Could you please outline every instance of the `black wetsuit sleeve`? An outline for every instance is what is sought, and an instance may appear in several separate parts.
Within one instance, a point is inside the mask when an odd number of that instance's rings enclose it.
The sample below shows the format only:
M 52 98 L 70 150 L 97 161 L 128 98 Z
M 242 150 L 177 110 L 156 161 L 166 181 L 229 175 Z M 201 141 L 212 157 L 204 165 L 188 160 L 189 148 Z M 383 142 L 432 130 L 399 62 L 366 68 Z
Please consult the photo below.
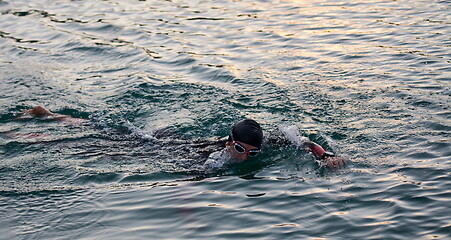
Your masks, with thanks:
M 222 138 L 218 138 L 198 139 L 193 141 L 189 143 L 187 143 L 190 148 L 194 151 L 201 156 L 201 158 L 207 159 L 211 153 L 222 150 L 225 146 L 227 139 L 226 137 Z

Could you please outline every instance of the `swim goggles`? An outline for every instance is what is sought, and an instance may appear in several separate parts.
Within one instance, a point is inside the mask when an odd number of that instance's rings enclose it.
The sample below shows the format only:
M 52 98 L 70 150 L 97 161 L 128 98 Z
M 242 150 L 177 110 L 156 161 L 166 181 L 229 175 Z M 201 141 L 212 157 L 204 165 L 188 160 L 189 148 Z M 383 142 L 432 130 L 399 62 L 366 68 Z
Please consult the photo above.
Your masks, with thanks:
M 250 157 L 254 157 L 259 154 L 262 150 L 260 149 L 252 149 L 248 150 L 242 145 L 234 140 L 232 133 L 231 136 L 231 140 L 232 140 L 231 144 L 236 152 L 240 154 L 246 154 Z

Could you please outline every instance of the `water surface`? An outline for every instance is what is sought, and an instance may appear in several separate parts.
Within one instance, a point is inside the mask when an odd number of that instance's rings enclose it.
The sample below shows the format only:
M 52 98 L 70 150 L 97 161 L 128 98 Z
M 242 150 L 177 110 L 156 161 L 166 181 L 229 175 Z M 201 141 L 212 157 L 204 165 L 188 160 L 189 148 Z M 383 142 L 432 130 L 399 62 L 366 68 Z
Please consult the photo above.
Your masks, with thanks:
M 2 0 L 0 4 L 0 228 L 1 239 L 299 239 L 307 238 L 348 239 L 446 239 L 451 237 L 450 187 L 451 152 L 450 71 L 451 47 L 450 6 L 449 1 L 246 1 L 157 1 L 109 0 L 72 1 Z M 334 172 L 318 169 L 311 156 L 291 147 L 268 149 L 254 162 L 212 175 L 195 174 L 203 160 L 185 155 L 186 146 L 154 145 L 155 133 L 164 128 L 175 138 L 185 141 L 226 136 L 232 123 L 246 117 L 256 119 L 268 132 L 283 124 L 296 124 L 306 135 L 318 140 L 352 162 L 345 168 Z M 20 111 L 42 104 L 56 113 L 87 119 L 82 125 L 20 117 Z

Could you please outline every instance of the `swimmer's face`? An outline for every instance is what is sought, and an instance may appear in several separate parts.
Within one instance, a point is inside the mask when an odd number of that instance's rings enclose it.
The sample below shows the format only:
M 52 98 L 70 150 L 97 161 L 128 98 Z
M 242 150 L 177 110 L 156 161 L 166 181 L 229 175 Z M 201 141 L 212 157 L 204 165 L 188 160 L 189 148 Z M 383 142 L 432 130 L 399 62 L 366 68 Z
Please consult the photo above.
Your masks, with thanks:
M 233 145 L 232 143 L 228 141 L 226 144 L 226 147 L 229 152 L 234 159 L 241 162 L 247 160 L 249 157 L 250 156 L 246 153 L 240 153 L 235 150 Z M 250 150 L 258 150 L 260 149 L 256 147 L 239 141 L 236 141 L 236 143 L 237 143 L 244 147 L 247 151 Z

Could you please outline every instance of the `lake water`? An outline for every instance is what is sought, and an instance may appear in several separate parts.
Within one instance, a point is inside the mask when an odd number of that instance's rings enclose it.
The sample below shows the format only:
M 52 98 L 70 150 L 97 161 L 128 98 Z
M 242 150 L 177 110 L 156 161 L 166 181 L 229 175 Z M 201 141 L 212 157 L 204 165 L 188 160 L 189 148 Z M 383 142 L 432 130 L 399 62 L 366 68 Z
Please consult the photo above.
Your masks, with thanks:
M 0 239 L 451 239 L 451 13 L 450 1 L 402 0 L 339 1 L 275 0 L 169 0 L 165 1 L 111 0 L 0 0 Z M 186 158 L 186 146 L 154 144 L 155 131 L 164 129 L 183 141 L 227 136 L 233 123 L 246 117 L 256 119 L 267 132 L 283 124 L 295 124 L 308 136 L 318 139 L 338 154 L 351 160 L 346 168 L 336 171 L 318 169 L 311 156 L 290 146 L 269 148 L 257 159 L 221 173 L 206 175 L 192 173 L 202 159 Z M 87 119 L 83 125 L 20 117 L 20 111 L 41 105 L 57 113 Z

